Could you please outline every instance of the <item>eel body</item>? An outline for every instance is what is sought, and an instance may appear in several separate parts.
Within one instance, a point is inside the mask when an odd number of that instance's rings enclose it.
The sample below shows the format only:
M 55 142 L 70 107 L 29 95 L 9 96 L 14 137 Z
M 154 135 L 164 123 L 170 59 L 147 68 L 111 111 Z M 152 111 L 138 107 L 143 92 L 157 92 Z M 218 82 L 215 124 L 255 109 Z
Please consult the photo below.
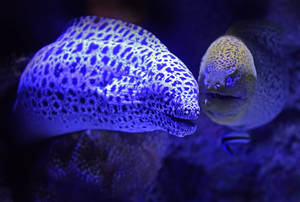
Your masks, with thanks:
M 198 80 L 200 92 L 200 104 L 204 112 L 214 121 L 220 124 L 227 125 L 234 129 L 243 131 L 261 126 L 267 123 L 277 116 L 283 108 L 288 96 L 288 70 L 284 65 L 282 57 L 284 55 L 283 51 L 280 47 L 280 31 L 276 26 L 266 23 L 251 22 L 247 23 L 238 23 L 230 28 L 225 35 L 220 37 L 212 43 L 202 58 Z
M 87 16 L 75 20 L 57 40 L 39 50 L 29 62 L 21 76 L 15 106 L 15 110 L 27 132 L 47 137 L 88 129 L 110 130 L 134 133 L 161 130 L 180 137 L 191 134 L 197 129 L 193 121 L 197 119 L 200 111 L 198 100 L 199 90 L 195 79 L 184 63 L 173 54 L 153 34 L 142 28 L 133 24 L 114 19 Z

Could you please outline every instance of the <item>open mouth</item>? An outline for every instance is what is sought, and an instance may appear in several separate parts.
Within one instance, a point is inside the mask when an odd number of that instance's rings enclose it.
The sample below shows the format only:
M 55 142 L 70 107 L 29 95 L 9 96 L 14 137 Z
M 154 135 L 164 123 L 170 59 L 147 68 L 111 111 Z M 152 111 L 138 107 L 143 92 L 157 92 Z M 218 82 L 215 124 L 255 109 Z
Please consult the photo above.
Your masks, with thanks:
M 188 119 L 178 118 L 171 116 L 169 116 L 172 120 L 173 121 L 177 123 L 183 124 L 184 125 L 188 127 L 194 127 L 196 124 L 196 120 L 192 120 Z
M 220 113 L 214 112 L 210 110 L 206 110 L 206 114 L 207 113 L 212 116 L 215 117 L 224 117 L 233 116 L 237 113 L 236 112 L 228 113 Z
M 174 122 L 171 124 L 172 128 L 169 128 L 168 132 L 171 134 L 172 134 L 179 137 L 184 137 L 184 136 L 193 134 L 196 131 L 197 127 L 196 120 L 185 119 L 181 118 L 177 118 L 172 116 L 167 116 L 169 117 L 171 122 Z
M 170 134 L 174 135 L 178 137 L 184 137 L 184 136 L 193 134 L 196 131 L 197 127 L 197 123 L 195 119 L 187 118 L 183 117 L 179 118 L 169 114 L 165 114 L 164 112 L 163 117 L 164 115 L 164 120 L 160 125 L 163 129 L 164 130 Z
M 237 96 L 223 94 L 216 92 L 209 92 L 205 94 L 206 96 L 206 98 L 211 99 L 229 100 L 239 100 L 243 98 L 239 96 Z
M 237 95 L 228 94 L 217 92 L 211 92 L 211 91 L 205 93 L 204 106 L 203 108 L 205 112 L 206 113 L 211 117 L 232 117 L 236 116 L 244 105 L 245 101 L 246 101 L 244 97 Z

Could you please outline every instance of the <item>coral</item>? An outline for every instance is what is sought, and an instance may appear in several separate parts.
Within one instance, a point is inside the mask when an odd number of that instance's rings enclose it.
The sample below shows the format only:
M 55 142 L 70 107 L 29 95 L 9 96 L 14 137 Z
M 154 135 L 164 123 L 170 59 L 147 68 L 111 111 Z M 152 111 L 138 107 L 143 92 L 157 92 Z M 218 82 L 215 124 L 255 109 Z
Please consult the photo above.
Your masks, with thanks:
M 136 201 L 141 197 L 144 190 L 146 190 L 155 178 L 161 166 L 161 161 L 164 156 L 168 143 L 166 134 L 159 133 L 133 134 L 99 131 L 89 131 L 91 132 L 73 134 L 60 137 L 51 141 L 48 152 L 46 152 L 47 160 L 43 162 L 44 156 L 41 156 L 41 161 L 37 163 L 44 168 L 43 174 L 45 181 L 41 181 L 33 182 L 34 200 L 47 201 L 60 200 L 83 201 L 120 200 Z
M 284 31 L 285 35 L 281 42 L 287 44 L 288 44 L 293 47 L 294 46 L 300 46 L 299 33 L 300 35 L 300 27 L 299 23 L 295 23 L 295 22 L 299 22 L 300 19 L 299 14 L 299 9 L 298 9 L 300 5 L 298 1 L 288 0 L 273 0 L 275 1 L 270 1 L 268 12 L 266 18 L 276 23 L 281 25 Z
M 273 122 L 261 128 L 251 131 L 252 139 L 251 143 L 247 145 L 238 145 L 234 146 L 235 154 L 234 158 L 227 155 L 217 143 L 215 136 L 222 134 L 226 129 L 208 122 L 206 122 L 208 127 L 202 129 L 198 134 L 182 139 L 173 140 L 177 143 L 173 144 L 173 148 L 165 161 L 157 179 L 166 202 L 167 201 L 188 201 L 188 199 L 198 201 L 288 201 L 298 201 L 299 197 L 298 189 L 300 181 L 300 153 L 298 152 L 300 148 L 300 111 L 295 110 L 285 109 Z
M 287 107 L 290 108 L 294 108 L 298 110 L 300 110 L 300 90 L 299 86 L 300 80 L 300 47 L 297 53 L 296 51 L 295 55 L 294 53 L 291 59 L 289 72 L 290 82 L 290 93 L 289 98 L 287 102 Z M 297 62 L 292 62 L 295 61 Z

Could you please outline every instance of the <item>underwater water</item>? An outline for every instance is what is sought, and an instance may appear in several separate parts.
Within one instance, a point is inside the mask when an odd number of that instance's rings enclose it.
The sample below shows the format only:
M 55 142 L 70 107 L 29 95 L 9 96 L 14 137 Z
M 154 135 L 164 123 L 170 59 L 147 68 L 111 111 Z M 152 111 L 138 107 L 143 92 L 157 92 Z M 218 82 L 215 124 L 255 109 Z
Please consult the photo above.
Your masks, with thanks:
M 26 0 L 15 2 L 6 2 L 0 10 L 3 29 L 1 33 L 0 82 L 0 201 L 96 201 L 135 201 L 148 202 L 243 201 L 300 201 L 300 87 L 300 3 L 295 0 L 242 1 L 228 0 L 190 0 L 184 1 L 154 0 L 79 0 L 47 1 Z M 225 80 L 226 88 L 220 85 L 203 99 L 211 99 L 217 103 L 207 110 L 200 102 L 204 93 L 199 74 L 199 70 L 202 59 L 213 42 L 226 33 L 239 33 L 239 37 L 252 53 L 257 76 L 256 83 L 260 88 L 251 89 L 253 83 L 243 82 L 235 88 L 235 76 Z M 249 140 L 247 144 L 230 144 L 232 155 L 224 147 L 222 136 L 234 130 L 226 125 L 233 123 L 226 119 L 221 126 L 207 111 L 225 112 L 244 106 L 244 102 L 235 103 L 241 90 L 249 95 L 269 95 L 255 97 L 249 118 L 242 119 L 238 128 L 246 128 L 237 132 L 248 132 Z M 111 18 L 139 25 L 141 29 L 127 24 L 97 21 L 93 32 L 86 31 L 83 25 L 69 23 L 71 19 L 87 15 Z M 229 57 L 224 62 L 212 57 L 207 59 L 211 72 L 205 70 L 207 84 L 224 76 L 217 68 L 211 71 L 217 62 L 226 67 L 239 65 Z M 235 32 L 227 32 L 235 23 L 252 21 L 258 26 L 254 29 L 242 28 Z M 84 78 L 88 78 L 90 91 L 95 83 L 101 87 L 97 89 L 97 95 L 87 93 L 81 85 Z M 18 108 L 18 103 L 29 104 L 26 113 L 16 116 L 14 109 Z M 80 60 L 80 73 L 72 74 L 72 61 Z M 274 36 L 273 28 L 283 34 L 279 40 Z M 53 72 L 53 78 L 45 73 L 47 64 Z M 273 71 L 274 67 L 286 71 L 287 75 L 279 71 Z M 97 51 L 97 57 L 90 56 L 89 52 Z M 260 122 L 261 117 L 269 117 L 270 120 Z M 121 54 L 124 49 L 127 59 L 123 60 Z M 111 28 L 104 33 L 104 24 Z M 114 68 L 113 62 L 124 66 Z M 260 22 L 269 22 L 277 27 L 267 25 Z M 162 90 L 173 92 L 170 97 Z M 68 52 L 72 58 L 62 56 Z M 100 111 L 93 105 L 99 103 Z M 90 77 L 83 77 L 85 70 Z M 117 88 L 125 89 L 118 94 Z M 89 26 L 93 21 L 85 20 Z M 222 56 L 224 49 L 218 49 Z M 64 116 L 72 110 L 71 116 Z M 92 69 L 96 71 L 94 80 Z M 65 46 L 71 49 L 58 49 Z M 247 128 L 247 124 L 256 126 Z M 241 140 L 234 136 L 233 140 Z M 49 96 L 46 89 L 51 91 Z

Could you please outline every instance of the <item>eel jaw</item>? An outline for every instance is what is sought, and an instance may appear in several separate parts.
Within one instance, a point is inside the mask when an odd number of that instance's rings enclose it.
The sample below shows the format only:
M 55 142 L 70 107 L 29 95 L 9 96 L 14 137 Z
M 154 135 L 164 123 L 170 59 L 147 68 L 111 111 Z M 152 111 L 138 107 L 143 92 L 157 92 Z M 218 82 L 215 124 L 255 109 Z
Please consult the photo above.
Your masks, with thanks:
M 206 100 L 207 99 L 211 100 L 214 99 L 225 100 L 229 101 L 240 100 L 243 98 L 241 96 L 226 94 L 218 92 L 209 92 L 205 93 Z
M 214 121 L 220 124 L 224 124 L 226 125 L 231 123 L 241 115 L 247 109 L 248 103 L 249 100 L 243 95 L 236 93 L 220 91 L 206 90 L 202 95 L 200 99 L 200 102 L 205 113 Z
M 168 123 L 167 127 L 163 126 L 162 126 L 166 132 L 167 132 L 172 135 L 174 135 L 178 137 L 183 137 L 187 135 L 191 135 L 196 131 L 197 127 L 197 120 L 196 118 L 186 117 L 187 118 L 181 117 L 177 117 L 169 115 L 166 115 L 165 118 L 167 125 Z
M 184 125 L 188 127 L 194 127 L 196 124 L 196 120 L 188 119 L 178 118 L 174 117 L 170 117 L 172 120 L 173 121 L 176 123 L 179 123 Z

